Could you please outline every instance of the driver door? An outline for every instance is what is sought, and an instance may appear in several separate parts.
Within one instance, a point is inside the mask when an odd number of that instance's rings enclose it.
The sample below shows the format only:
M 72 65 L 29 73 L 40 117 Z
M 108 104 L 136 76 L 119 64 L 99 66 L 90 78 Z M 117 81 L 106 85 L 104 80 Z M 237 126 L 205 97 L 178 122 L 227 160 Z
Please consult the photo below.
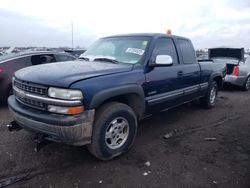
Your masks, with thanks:
M 177 105 L 183 102 L 183 89 L 179 79 L 178 75 L 182 68 L 179 63 L 175 46 L 173 41 L 171 38 L 163 37 L 158 39 L 157 39 L 151 56 L 149 65 L 149 69 L 146 74 L 146 85 L 145 83 L 144 88 L 147 104 L 147 105 L 151 107 L 147 109 L 152 109 L 152 111 L 160 111 Z M 173 63 L 172 65 L 153 65 L 158 55 L 168 55 L 172 57 Z

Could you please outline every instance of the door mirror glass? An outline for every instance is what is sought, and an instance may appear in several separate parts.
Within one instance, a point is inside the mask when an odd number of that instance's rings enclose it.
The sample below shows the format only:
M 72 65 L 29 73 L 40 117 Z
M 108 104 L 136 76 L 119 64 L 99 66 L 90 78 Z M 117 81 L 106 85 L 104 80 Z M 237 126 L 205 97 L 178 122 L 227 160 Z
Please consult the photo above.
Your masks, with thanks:
M 167 65 L 172 65 L 173 64 L 173 60 L 171 56 L 167 55 L 157 55 L 156 58 L 155 65 L 164 65 L 162 66 Z

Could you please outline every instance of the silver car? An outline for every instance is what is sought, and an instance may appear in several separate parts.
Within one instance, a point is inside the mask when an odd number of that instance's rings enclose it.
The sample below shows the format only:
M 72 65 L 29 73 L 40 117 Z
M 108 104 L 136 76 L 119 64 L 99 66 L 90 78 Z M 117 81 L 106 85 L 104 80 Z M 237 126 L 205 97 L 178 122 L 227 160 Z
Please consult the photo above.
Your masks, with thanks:
M 213 60 L 216 62 L 226 63 L 227 65 L 227 75 L 226 75 L 224 83 L 239 86 L 243 89 L 242 90 L 246 91 L 250 89 L 250 57 L 244 58 L 244 48 L 211 48 L 213 49 L 209 49 L 209 58 Z

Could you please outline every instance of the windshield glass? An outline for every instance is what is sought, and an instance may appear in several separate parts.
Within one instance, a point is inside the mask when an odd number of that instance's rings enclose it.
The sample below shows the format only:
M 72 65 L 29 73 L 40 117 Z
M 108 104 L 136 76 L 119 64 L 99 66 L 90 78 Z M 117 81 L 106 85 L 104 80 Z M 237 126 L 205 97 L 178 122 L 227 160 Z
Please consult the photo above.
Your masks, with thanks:
M 100 39 L 96 42 L 84 53 L 80 56 L 80 59 L 83 59 L 91 61 L 95 61 L 101 60 L 109 62 L 118 63 L 124 63 L 135 64 L 139 62 L 142 58 L 147 47 L 150 39 L 150 37 L 124 37 L 118 36 L 120 37 L 113 37 Z

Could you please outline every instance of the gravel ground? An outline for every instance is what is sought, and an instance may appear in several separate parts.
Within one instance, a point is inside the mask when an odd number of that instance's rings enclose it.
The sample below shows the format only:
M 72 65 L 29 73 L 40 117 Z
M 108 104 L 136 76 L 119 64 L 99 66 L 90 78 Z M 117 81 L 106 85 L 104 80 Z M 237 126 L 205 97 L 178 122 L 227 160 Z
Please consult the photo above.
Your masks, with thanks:
M 211 187 L 240 188 L 250 187 L 250 118 L 249 114 L 250 108 L 250 92 L 243 92 L 236 89 L 228 89 L 220 92 L 216 108 L 209 110 L 202 109 L 198 104 L 188 104 L 172 110 L 152 116 L 140 122 L 137 137 L 134 145 L 129 152 L 111 161 L 104 162 L 96 159 L 88 153 L 85 147 L 75 147 L 57 144 L 55 143 L 48 145 L 38 153 L 34 152 L 34 148 L 35 144 L 31 135 L 25 131 L 13 132 L 8 132 L 5 125 L 12 119 L 6 106 L 0 106 L 0 182 L 4 179 L 28 174 L 24 180 L 11 185 L 10 187 L 58 187 L 62 188 L 79 187 L 166 187 L 173 188 L 178 187 L 187 187 L 194 188 L 196 187 L 207 188 Z M 170 138 L 164 138 L 165 135 Z

